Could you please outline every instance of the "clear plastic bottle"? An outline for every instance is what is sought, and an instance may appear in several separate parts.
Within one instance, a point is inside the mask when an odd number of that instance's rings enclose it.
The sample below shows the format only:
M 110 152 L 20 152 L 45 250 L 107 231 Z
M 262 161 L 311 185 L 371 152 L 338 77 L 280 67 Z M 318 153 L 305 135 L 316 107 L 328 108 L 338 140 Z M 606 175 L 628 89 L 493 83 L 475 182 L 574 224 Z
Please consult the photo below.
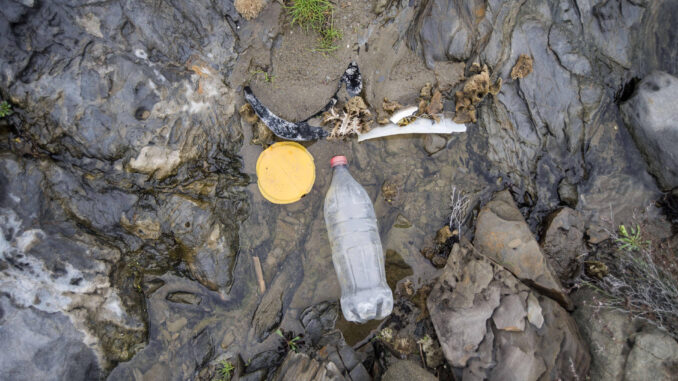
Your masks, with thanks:
M 333 263 L 341 288 L 341 308 L 346 320 L 360 323 L 374 319 L 383 319 L 391 313 L 393 305 L 393 297 L 385 276 L 384 256 L 377 226 L 377 221 L 372 203 L 366 191 L 350 174 L 347 167 L 347 159 L 343 156 L 334 156 L 330 162 L 333 169 L 333 178 L 325 198 L 324 215 L 332 252 Z

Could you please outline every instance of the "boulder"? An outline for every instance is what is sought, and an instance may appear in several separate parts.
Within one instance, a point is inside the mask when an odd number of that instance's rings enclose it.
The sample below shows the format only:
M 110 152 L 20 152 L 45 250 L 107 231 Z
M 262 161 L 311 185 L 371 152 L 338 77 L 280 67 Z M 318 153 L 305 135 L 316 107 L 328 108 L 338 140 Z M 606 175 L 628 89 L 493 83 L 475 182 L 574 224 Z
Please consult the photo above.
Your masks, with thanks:
M 678 98 L 678 78 L 665 72 L 655 71 L 641 80 L 632 96 L 620 106 L 625 121 L 639 149 L 643 154 L 651 172 L 657 179 L 660 186 L 667 190 L 678 186 L 678 133 L 678 109 L 675 105 Z
M 579 265 L 577 258 L 581 256 L 587 252 L 584 240 L 584 222 L 580 214 L 573 209 L 565 207 L 554 212 L 547 219 L 547 228 L 541 239 L 541 245 L 543 252 L 552 268 L 561 281 L 564 282 L 572 278 L 577 272 Z
M 505 190 L 494 195 L 493 199 L 482 208 L 478 216 L 474 244 L 482 253 L 503 266 L 521 280 L 529 283 L 547 295 L 553 298 L 566 308 L 571 310 L 572 304 L 554 272 L 549 264 L 520 212 L 516 206 L 509 191 Z
M 561 379 L 584 379 L 588 371 L 590 358 L 587 347 L 580 336 L 575 322 L 558 303 L 531 290 L 502 266 L 488 259 L 469 245 L 460 249 L 458 245 L 452 250 L 447 264 L 427 300 L 428 309 L 446 360 L 454 367 L 461 368 L 465 379 L 516 380 Z

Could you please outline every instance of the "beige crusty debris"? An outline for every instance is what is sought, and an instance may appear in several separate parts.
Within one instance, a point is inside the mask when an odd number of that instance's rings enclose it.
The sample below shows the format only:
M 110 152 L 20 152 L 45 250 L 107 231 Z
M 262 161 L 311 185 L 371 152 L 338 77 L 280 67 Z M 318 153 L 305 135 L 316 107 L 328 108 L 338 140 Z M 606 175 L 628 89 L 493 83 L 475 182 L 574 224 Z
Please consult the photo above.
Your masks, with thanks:
M 260 145 L 263 147 L 269 146 L 274 140 L 274 136 L 272 132 L 257 116 L 250 104 L 246 103 L 238 110 L 242 118 L 242 119 L 252 126 L 252 135 L 251 144 Z
M 265 0 L 235 0 L 234 4 L 237 11 L 247 20 L 251 20 L 257 17 L 266 4 Z
M 456 114 L 454 120 L 457 123 L 474 123 L 477 121 L 476 114 L 476 107 L 487 94 L 495 95 L 500 91 L 502 83 L 501 77 L 492 85 L 489 72 L 487 65 L 481 66 L 474 62 L 469 72 L 476 73 L 470 76 L 465 82 L 462 90 L 455 93 L 455 108 Z
M 372 115 L 362 97 L 356 96 L 350 99 L 344 106 L 340 114 L 333 107 L 323 114 L 323 124 L 332 124 L 333 126 L 328 139 L 338 139 L 362 133 L 369 131 L 372 121 Z
M 533 60 L 531 56 L 525 54 L 521 54 L 518 58 L 516 63 L 511 72 L 511 77 L 513 80 L 525 77 L 531 73 L 533 69 Z

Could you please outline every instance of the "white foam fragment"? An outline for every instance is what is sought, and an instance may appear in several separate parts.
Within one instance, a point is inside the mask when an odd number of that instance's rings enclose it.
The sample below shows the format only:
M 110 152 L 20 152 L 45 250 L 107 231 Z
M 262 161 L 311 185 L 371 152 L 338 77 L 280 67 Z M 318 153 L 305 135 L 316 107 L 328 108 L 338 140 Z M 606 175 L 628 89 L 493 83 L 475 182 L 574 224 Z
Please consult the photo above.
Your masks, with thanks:
M 366 140 L 402 134 L 449 134 L 462 132 L 466 132 L 466 126 L 463 124 L 458 124 L 447 118 L 443 118 L 438 122 L 425 118 L 420 118 L 405 126 L 399 126 L 395 124 L 388 124 L 382 127 L 374 128 L 368 132 L 358 135 L 358 142 Z

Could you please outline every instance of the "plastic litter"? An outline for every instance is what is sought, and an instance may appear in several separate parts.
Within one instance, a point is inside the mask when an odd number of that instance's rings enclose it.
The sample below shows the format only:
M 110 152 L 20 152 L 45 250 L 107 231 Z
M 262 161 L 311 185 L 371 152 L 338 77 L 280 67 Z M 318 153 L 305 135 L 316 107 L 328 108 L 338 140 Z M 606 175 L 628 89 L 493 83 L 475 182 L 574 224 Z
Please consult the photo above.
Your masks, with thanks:
M 346 320 L 360 323 L 374 319 L 382 319 L 391 313 L 393 306 L 393 298 L 392 293 L 386 282 L 384 256 L 378 230 L 376 217 L 372 203 L 366 191 L 350 174 L 347 167 L 347 159 L 343 156 L 334 156 L 330 162 L 333 169 L 333 178 L 324 201 L 324 215 L 332 252 L 332 257 L 336 273 L 340 283 L 342 296 L 340 302 L 343 314 Z
M 412 106 L 397 111 L 393 113 L 393 114 L 389 119 L 392 123 L 396 124 L 401 120 L 409 116 L 413 115 L 418 111 L 418 107 L 414 106 Z
M 346 84 L 346 90 L 351 98 L 360 94 L 363 88 L 362 81 L 362 77 L 357 64 L 355 62 L 351 62 L 340 79 L 337 89 L 326 105 L 320 110 L 308 118 L 298 122 L 291 122 L 279 117 L 272 112 L 259 101 L 248 86 L 244 88 L 244 92 L 245 100 L 250 104 L 257 115 L 264 124 L 277 136 L 284 139 L 296 141 L 306 141 L 317 140 L 328 136 L 329 132 L 321 127 L 312 126 L 307 122 L 312 119 L 320 116 L 334 106 L 338 100 L 338 93 L 341 88 L 342 84 Z
M 300 144 L 293 142 L 280 142 L 272 145 L 261 153 L 256 164 L 256 171 L 258 178 L 257 184 L 262 195 L 272 203 L 281 204 L 287 204 L 295 202 L 311 191 L 315 180 L 315 169 L 314 160 L 310 153 Z
M 401 126 L 392 123 L 381 127 L 374 128 L 368 132 L 358 135 L 358 142 L 366 140 L 402 134 L 450 134 L 460 132 L 466 132 L 466 125 L 455 123 L 451 119 L 443 117 L 439 122 L 426 118 L 419 118 L 405 126 Z

